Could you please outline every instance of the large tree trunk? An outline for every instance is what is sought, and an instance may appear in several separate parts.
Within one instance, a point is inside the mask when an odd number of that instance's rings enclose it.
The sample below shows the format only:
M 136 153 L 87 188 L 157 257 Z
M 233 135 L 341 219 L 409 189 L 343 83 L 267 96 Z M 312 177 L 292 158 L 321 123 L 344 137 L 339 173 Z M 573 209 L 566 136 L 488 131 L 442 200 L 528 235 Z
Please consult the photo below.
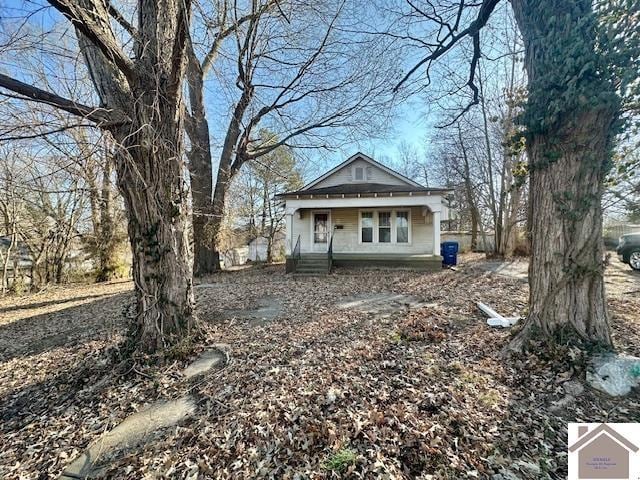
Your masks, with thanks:
M 194 299 L 192 279 L 192 259 L 189 237 L 190 184 L 186 180 L 185 148 L 183 138 L 185 112 L 182 95 L 185 66 L 185 48 L 190 15 L 190 0 L 166 0 L 162 2 L 139 1 L 139 23 L 135 46 L 135 73 L 113 69 L 113 62 L 79 31 L 79 42 L 95 87 L 103 103 L 110 108 L 124 112 L 130 120 L 121 126 L 114 125 L 109 128 L 119 147 L 114 155 L 118 188 L 124 200 L 128 219 L 128 228 L 133 260 L 133 273 L 137 304 L 133 343 L 137 350 L 151 353 L 177 343 L 186 337 L 195 328 Z M 106 36 L 112 35 L 105 3 L 83 1 Z
M 219 267 L 219 254 L 214 248 L 215 238 L 214 231 L 217 231 L 213 219 L 215 214 L 211 197 L 212 181 L 208 180 L 208 186 L 202 185 L 207 181 L 196 180 L 196 177 L 202 177 L 198 171 L 198 167 L 193 167 L 194 164 L 199 163 L 207 170 L 206 165 L 208 165 L 208 172 L 204 174 L 210 177 L 211 174 L 210 161 L 201 163 L 195 160 L 196 154 L 191 153 L 189 156 L 191 168 L 190 169 L 191 173 L 193 193 L 193 230 L 194 252 L 194 274 L 201 276 L 216 271 Z
M 187 76 L 189 86 L 190 114 L 186 123 L 186 128 L 191 144 L 191 148 L 187 154 L 189 161 L 189 169 L 191 182 L 193 205 L 194 273 L 199 276 L 216 271 L 219 267 L 219 253 L 214 249 L 215 239 L 214 231 L 216 228 L 212 221 L 215 217 L 212 198 L 212 161 L 209 134 L 209 127 L 204 104 L 204 73 L 199 62 L 189 45 Z
M 471 176 L 469 161 L 466 148 L 462 136 L 460 127 L 458 124 L 458 138 L 463 156 L 464 182 L 465 188 L 464 186 L 465 197 L 469 208 L 471 224 L 471 251 L 473 252 L 478 250 L 478 232 L 480 224 L 480 217 L 479 210 L 476 204 Z M 483 235 L 483 242 L 485 240 L 484 233 Z
M 511 343 L 512 349 L 522 349 L 533 336 L 580 345 L 591 344 L 611 345 L 603 277 L 603 254 L 601 202 L 604 178 L 609 166 L 610 147 L 619 104 L 612 86 L 601 77 L 603 69 L 595 47 L 595 23 L 590 0 L 512 0 L 516 18 L 522 32 L 526 50 L 525 59 L 529 82 L 529 97 L 525 119 L 527 130 L 527 149 L 530 165 L 530 229 L 532 252 L 529 270 L 530 286 L 530 311 L 524 327 Z
M 234 109 L 234 113 L 226 134 L 220 158 L 213 196 L 210 216 L 208 222 L 209 230 L 213 243 L 213 263 L 211 271 L 201 273 L 209 273 L 220 269 L 220 251 L 218 241 L 218 237 L 222 227 L 224 216 L 226 198 L 231 182 L 243 164 L 245 160 L 241 152 L 246 146 L 238 144 L 241 132 L 241 121 L 252 97 L 253 90 L 244 90 L 242 97 Z
M 222 228 L 224 218 L 226 197 L 230 184 L 235 173 L 232 169 L 231 162 L 225 159 L 226 156 L 223 150 L 216 180 L 213 196 L 213 201 L 211 211 L 211 216 L 208 221 L 208 233 L 212 240 L 211 246 L 212 248 L 211 254 L 213 264 L 210 265 L 210 270 L 205 273 L 209 273 L 220 270 L 220 251 L 218 237 Z
M 194 298 L 192 280 L 192 259 L 189 242 L 189 215 L 188 208 L 189 190 L 184 178 L 184 164 L 176 160 L 174 145 L 180 145 L 181 137 L 179 126 L 168 123 L 149 129 L 154 135 L 149 138 L 141 127 L 139 135 L 128 138 L 129 148 L 117 156 L 118 187 L 124 199 L 128 215 L 128 228 L 133 258 L 133 277 L 137 295 L 137 323 L 135 333 L 135 342 L 140 351 L 153 352 L 175 343 L 186 336 L 194 326 Z M 148 185 L 158 185 L 149 189 Z

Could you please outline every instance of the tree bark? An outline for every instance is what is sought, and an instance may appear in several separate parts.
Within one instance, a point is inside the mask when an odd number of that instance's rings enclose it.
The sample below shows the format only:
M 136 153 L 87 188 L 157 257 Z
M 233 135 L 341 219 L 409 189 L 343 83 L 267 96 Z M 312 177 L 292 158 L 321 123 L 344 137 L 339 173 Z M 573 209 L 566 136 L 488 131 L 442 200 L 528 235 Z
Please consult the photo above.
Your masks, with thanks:
M 192 257 L 189 239 L 190 215 L 190 186 L 185 180 L 186 169 L 183 137 L 185 112 L 182 97 L 182 86 L 185 70 L 185 48 L 190 12 L 190 1 L 170 0 L 159 3 L 145 0 L 139 2 L 139 30 L 135 45 L 136 55 L 135 74 L 126 68 L 115 69 L 111 59 L 77 26 L 79 42 L 97 92 L 105 106 L 125 113 L 130 122 L 109 128 L 118 145 L 115 154 L 115 167 L 118 187 L 124 201 L 128 219 L 128 230 L 133 260 L 133 277 L 136 288 L 136 323 L 133 332 L 133 344 L 137 350 L 152 353 L 179 342 L 195 329 L 196 323 L 192 276 Z M 115 41 L 104 3 L 82 0 L 103 28 L 102 34 Z
M 214 248 L 215 243 L 214 228 L 212 224 L 214 213 L 212 194 L 213 189 L 211 151 L 209 135 L 209 127 L 204 104 L 204 72 L 191 46 L 189 46 L 187 72 L 190 112 L 185 125 L 191 144 L 191 148 L 187 153 L 192 191 L 193 209 L 194 273 L 201 276 L 219 270 L 219 255 Z
M 141 351 L 152 352 L 175 343 L 188 334 L 194 326 L 194 300 L 192 280 L 192 261 L 189 243 L 188 189 L 184 181 L 181 165 L 175 161 L 175 152 L 152 147 L 175 143 L 167 141 L 166 134 L 163 142 L 155 138 L 138 138 L 138 147 L 129 147 L 127 156 L 123 153 L 117 158 L 118 185 L 128 212 L 128 227 L 133 259 L 133 279 L 137 289 L 137 327 L 134 334 L 135 343 Z M 173 141 L 179 143 L 180 132 L 173 130 Z M 160 189 L 145 188 L 147 183 L 160 184 Z M 143 179 L 138 173 L 142 168 L 148 173 Z
M 473 186 L 471 179 L 471 175 L 469 161 L 466 148 L 463 140 L 460 126 L 458 124 L 458 140 L 459 140 L 462 153 L 464 174 L 463 173 L 465 187 L 464 188 L 465 196 L 469 209 L 471 224 L 471 251 L 478 251 L 478 232 L 480 224 L 480 217 L 479 210 L 476 203 Z M 484 232 L 483 237 L 484 246 L 486 247 L 486 242 Z
M 494 180 L 493 165 L 493 154 L 489 132 L 489 127 L 485 101 L 483 84 L 481 73 L 478 78 L 480 93 L 480 104 L 483 122 L 483 134 L 485 145 L 485 150 L 487 157 L 487 170 L 489 193 L 489 207 L 492 217 L 494 229 L 494 243 L 492 255 L 494 255 L 501 251 L 502 225 L 501 211 L 496 196 Z M 489 253 L 485 247 L 485 252 L 488 256 Z
M 226 197 L 232 180 L 243 164 L 245 160 L 242 153 L 245 149 L 245 145 L 238 145 L 241 133 L 241 122 L 253 94 L 253 88 L 248 88 L 243 91 L 240 101 L 235 107 L 232 119 L 227 130 L 220 158 L 213 196 L 208 223 L 209 231 L 207 232 L 213 240 L 211 256 L 214 264 L 210 264 L 211 270 L 202 273 L 211 273 L 220 269 L 220 252 L 218 246 L 218 236 L 221 230 L 224 217 Z
M 100 217 L 98 235 L 99 267 L 96 282 L 102 282 L 109 281 L 115 278 L 118 272 L 119 263 L 118 258 L 118 240 L 115 229 L 113 206 L 113 192 L 111 182 L 112 162 L 112 158 L 107 158 L 104 166 L 100 199 Z
M 191 47 L 189 45 L 187 72 L 191 113 L 185 123 L 192 147 L 188 153 L 193 199 L 194 270 L 197 275 L 206 275 L 220 270 L 220 254 L 217 244 L 224 217 L 226 197 L 231 180 L 242 164 L 242 160 L 237 151 L 238 143 L 241 133 L 241 121 L 253 95 L 253 88 L 245 87 L 238 103 L 235 107 L 225 138 L 220 158 L 215 186 L 213 189 L 212 157 L 209 136 L 209 127 L 204 104 L 203 90 L 206 71 L 200 64 Z M 212 62 L 217 50 L 215 46 L 211 49 L 208 63 Z
M 527 130 L 527 149 L 530 165 L 530 231 L 532 252 L 529 270 L 530 287 L 529 314 L 523 328 L 510 344 L 511 349 L 521 350 L 535 336 L 562 343 L 611 345 L 603 277 L 603 254 L 601 202 L 604 178 L 609 166 L 610 150 L 619 103 L 610 82 L 602 78 L 604 69 L 595 47 L 595 22 L 590 1 L 538 0 L 512 0 L 516 19 L 522 32 L 526 50 L 525 61 L 529 83 L 529 98 L 524 117 Z M 568 86 L 569 81 L 575 82 L 573 87 Z

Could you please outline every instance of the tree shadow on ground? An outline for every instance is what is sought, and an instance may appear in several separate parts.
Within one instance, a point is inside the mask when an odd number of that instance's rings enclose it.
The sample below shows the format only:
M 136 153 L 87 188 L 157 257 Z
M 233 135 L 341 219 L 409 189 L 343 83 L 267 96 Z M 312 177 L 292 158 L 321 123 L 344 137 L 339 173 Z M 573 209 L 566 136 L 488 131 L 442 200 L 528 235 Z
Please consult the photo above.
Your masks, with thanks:
M 124 312 L 132 300 L 132 295 L 129 291 L 110 295 L 106 297 L 102 295 L 96 295 L 99 299 L 79 305 L 52 312 L 40 314 L 17 320 L 0 326 L 0 361 L 5 362 L 21 356 L 36 355 L 66 345 L 75 345 L 95 339 L 104 338 L 121 330 L 125 324 Z M 91 296 L 73 298 L 67 301 L 75 301 L 93 297 Z
M 99 294 L 92 295 L 87 295 L 46 301 L 22 304 L 18 305 L 13 305 L 5 307 L 0 308 L 0 314 L 13 312 L 23 310 L 35 309 L 53 305 L 57 305 L 86 300 L 94 298 L 98 298 L 107 296 L 111 295 Z

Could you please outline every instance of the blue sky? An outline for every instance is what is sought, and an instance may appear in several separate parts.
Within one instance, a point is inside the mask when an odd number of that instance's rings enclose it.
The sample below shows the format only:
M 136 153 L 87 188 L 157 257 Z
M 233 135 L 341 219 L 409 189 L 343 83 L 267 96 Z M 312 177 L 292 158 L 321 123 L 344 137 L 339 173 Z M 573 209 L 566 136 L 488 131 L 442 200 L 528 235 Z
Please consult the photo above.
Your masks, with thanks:
M 397 149 L 402 142 L 415 146 L 419 150 L 423 150 L 425 141 L 432 127 L 432 122 L 425 115 L 426 110 L 423 98 L 415 97 L 397 106 L 386 127 L 377 138 L 355 138 L 350 142 L 342 145 L 331 151 L 324 150 L 315 152 L 301 151 L 300 154 L 307 159 L 305 171 L 305 176 L 310 178 L 339 163 L 356 152 L 360 151 L 382 161 L 387 162 L 397 156 Z M 15 0 L 0 0 L 0 13 L 4 14 L 1 27 L 10 29 L 18 25 L 18 19 L 24 17 L 25 13 L 37 11 L 41 5 L 46 7 L 46 2 Z M 212 128 L 212 138 L 214 147 L 221 142 L 221 134 L 213 129 L 215 124 L 224 126 L 228 121 L 228 104 L 214 95 L 208 94 L 208 114 Z M 56 20 L 66 26 L 66 23 L 52 7 L 47 7 L 30 16 L 28 23 L 44 30 L 52 29 Z M 18 77 L 25 74 L 27 81 L 31 80 L 27 71 L 19 69 L 21 60 L 8 55 L 0 60 L 0 69 Z M 45 66 L 50 64 L 46 54 L 37 57 Z M 214 152 L 214 162 L 217 157 Z

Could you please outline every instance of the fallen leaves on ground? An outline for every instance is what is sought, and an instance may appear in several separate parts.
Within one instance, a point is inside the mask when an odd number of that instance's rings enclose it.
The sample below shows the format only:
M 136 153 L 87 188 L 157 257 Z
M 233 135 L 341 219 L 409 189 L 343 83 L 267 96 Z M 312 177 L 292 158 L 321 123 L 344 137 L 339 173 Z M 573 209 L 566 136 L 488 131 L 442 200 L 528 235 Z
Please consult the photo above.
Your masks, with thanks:
M 566 381 L 584 380 L 584 372 L 568 358 L 543 360 L 533 355 L 507 359 L 501 354 L 510 332 L 488 328 L 473 302 L 482 301 L 505 315 L 525 313 L 527 282 L 473 268 L 482 260 L 474 259 L 467 268 L 428 274 L 385 270 L 361 272 L 339 271 L 327 277 L 297 279 L 283 274 L 279 267 L 220 274 L 201 282 L 196 291 L 200 318 L 206 322 L 208 344 L 225 344 L 231 362 L 190 383 L 179 374 L 187 361 L 119 370 L 110 363 L 108 350 L 119 342 L 126 327 L 121 315 L 131 300 L 130 295 L 119 293 L 64 310 L 22 318 L 0 326 L 1 335 L 9 334 L 15 342 L 0 364 L 0 404 L 2 447 L 0 458 L 1 478 L 38 478 L 57 475 L 84 447 L 131 413 L 159 398 L 173 398 L 188 391 L 198 398 L 198 416 L 111 464 L 108 475 L 114 478 L 267 478 L 290 479 L 323 478 L 495 478 L 567 478 L 566 433 L 568 421 L 632 421 L 640 418 L 638 395 L 620 399 L 608 399 L 588 388 L 580 395 L 571 395 Z M 640 343 L 640 299 L 619 294 L 610 298 L 614 339 L 620 349 L 637 356 Z M 355 295 L 396 292 L 419 299 L 421 306 L 382 315 L 370 311 L 335 308 Z M 259 306 L 265 297 L 280 303 L 280 314 L 261 323 L 243 313 Z

